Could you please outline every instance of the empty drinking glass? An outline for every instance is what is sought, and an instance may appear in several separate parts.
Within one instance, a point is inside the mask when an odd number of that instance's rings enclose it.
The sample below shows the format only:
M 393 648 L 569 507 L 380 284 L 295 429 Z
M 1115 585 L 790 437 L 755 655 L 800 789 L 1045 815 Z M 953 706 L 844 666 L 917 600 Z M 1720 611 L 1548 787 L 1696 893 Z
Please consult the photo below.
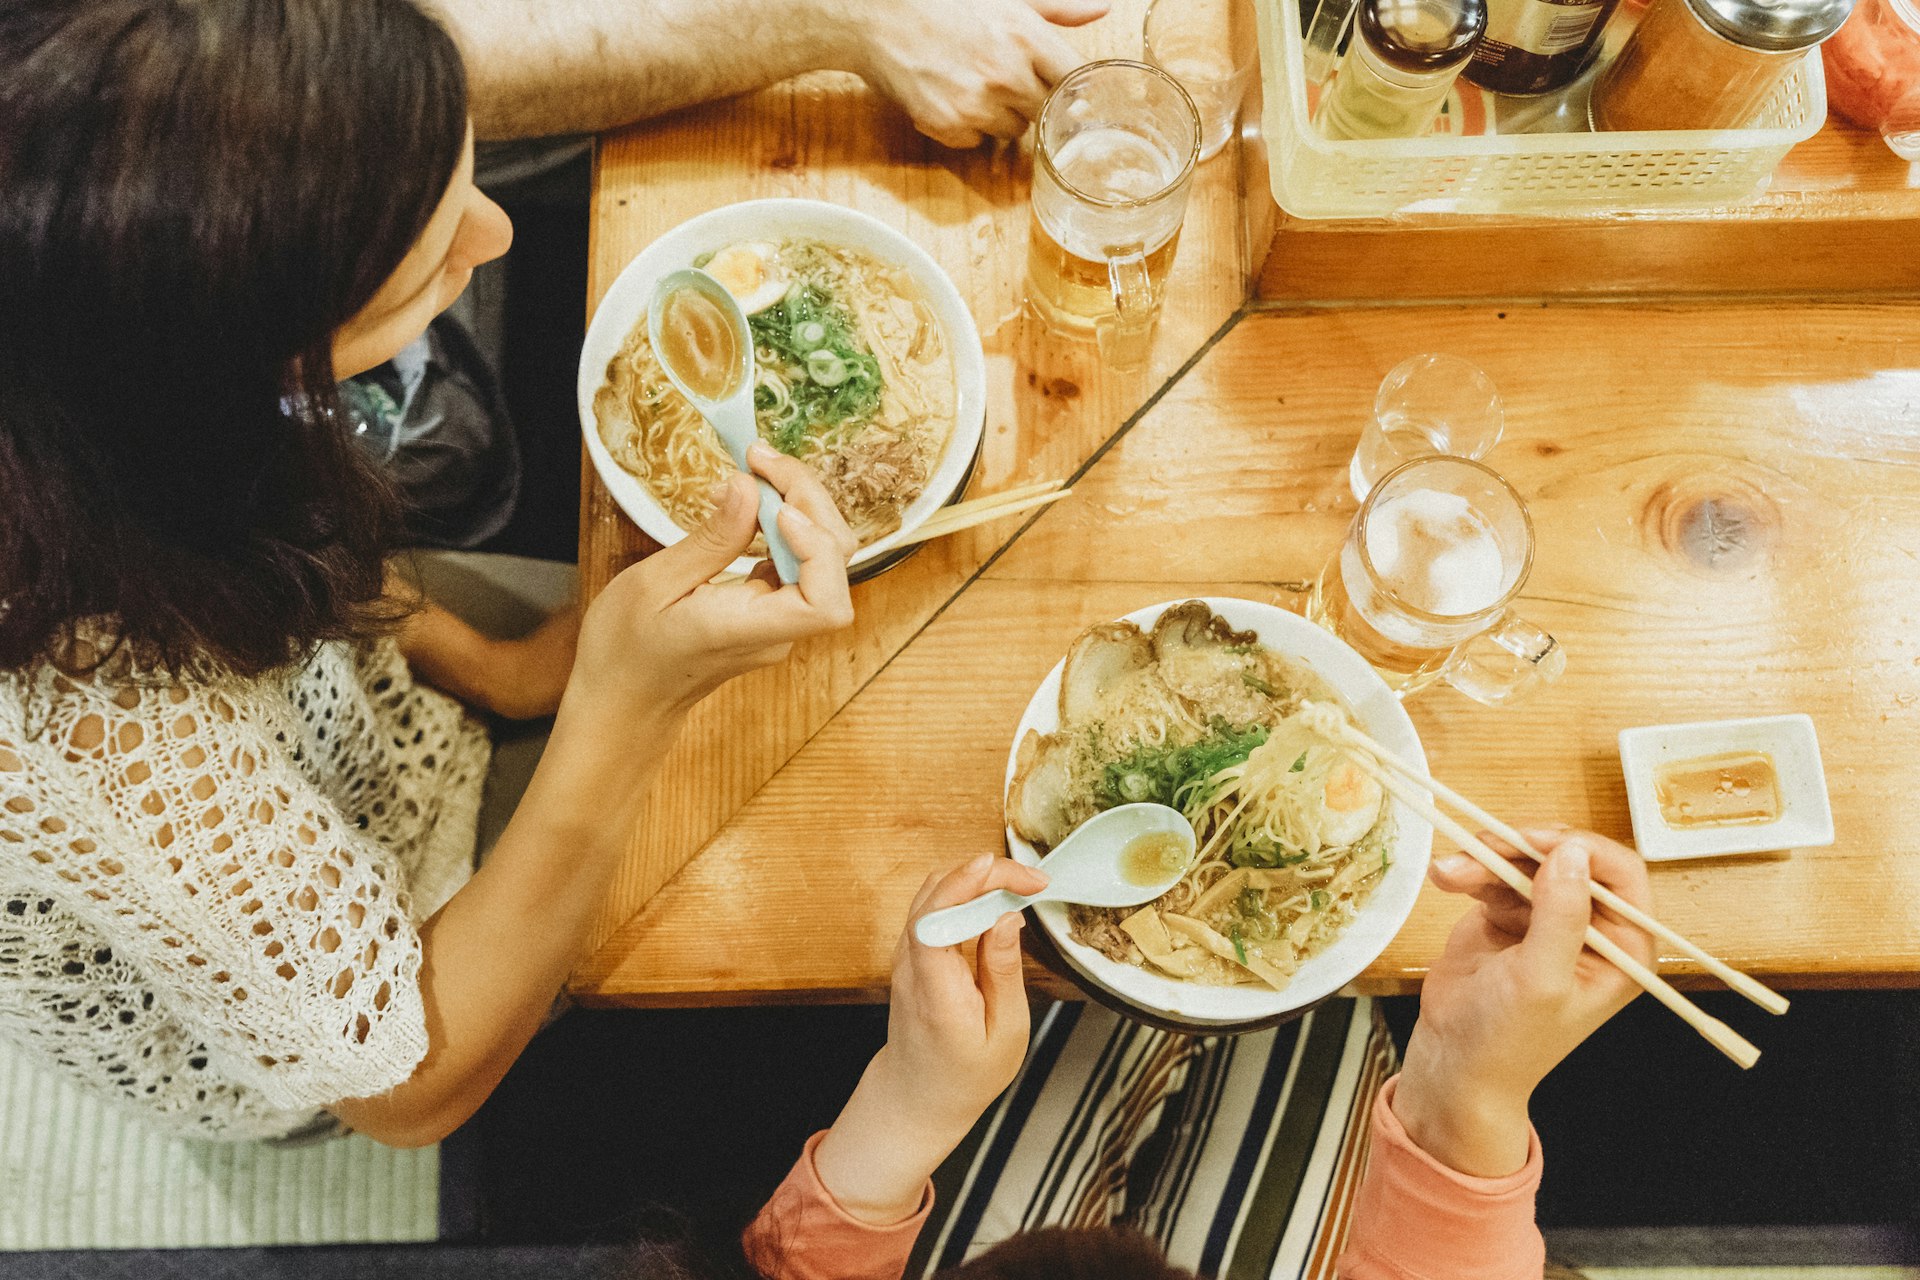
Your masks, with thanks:
M 1350 484 L 1356 500 L 1364 500 L 1381 477 L 1401 464 L 1419 457 L 1452 456 L 1478 461 L 1499 442 L 1503 425 L 1502 399 L 1486 374 L 1471 362 L 1452 356 L 1432 353 L 1413 356 L 1395 367 L 1382 382 L 1375 398 L 1373 418 L 1366 426 L 1350 466 Z
M 1144 60 L 1177 79 L 1193 99 L 1201 124 L 1200 160 L 1207 160 L 1220 151 L 1232 135 L 1242 103 L 1257 66 L 1253 17 L 1248 0 L 1151 0 L 1144 23 Z

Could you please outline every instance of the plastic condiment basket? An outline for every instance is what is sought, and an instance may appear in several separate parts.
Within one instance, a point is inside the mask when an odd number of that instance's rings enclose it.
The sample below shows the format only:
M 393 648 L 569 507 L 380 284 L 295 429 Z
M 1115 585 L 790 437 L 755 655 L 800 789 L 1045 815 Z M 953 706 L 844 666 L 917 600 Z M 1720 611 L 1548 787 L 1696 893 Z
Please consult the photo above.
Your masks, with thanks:
M 1804 57 L 1776 90 L 1753 125 L 1742 129 L 1662 132 L 1556 133 L 1331 141 L 1320 134 L 1309 118 L 1304 44 L 1297 0 L 1255 0 L 1264 92 L 1263 120 L 1273 193 L 1281 208 L 1298 218 L 1318 219 L 1443 213 L 1553 215 L 1688 211 L 1740 202 L 1758 194 L 1786 152 L 1818 131 L 1828 115 L 1820 57 Z

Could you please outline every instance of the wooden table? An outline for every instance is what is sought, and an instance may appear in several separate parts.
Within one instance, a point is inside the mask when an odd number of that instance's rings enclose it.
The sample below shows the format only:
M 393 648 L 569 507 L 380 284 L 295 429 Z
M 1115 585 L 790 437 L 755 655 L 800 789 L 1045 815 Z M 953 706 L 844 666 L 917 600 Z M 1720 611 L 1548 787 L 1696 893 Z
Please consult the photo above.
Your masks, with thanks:
M 1013 728 L 1034 687 L 1080 628 L 1145 604 L 1197 594 L 1236 594 L 1294 606 L 1353 514 L 1345 467 L 1380 375 L 1416 350 L 1453 349 L 1483 363 L 1508 399 L 1508 437 L 1490 459 L 1532 503 L 1541 548 L 1522 608 L 1569 645 L 1566 679 L 1520 707 L 1495 712 L 1440 690 L 1410 704 L 1436 771 L 1500 813 L 1559 817 L 1626 839 L 1629 831 L 1613 735 L 1627 725 L 1793 710 L 1812 713 L 1821 735 L 1839 835 L 1833 849 L 1654 869 L 1661 916 L 1734 963 L 1790 985 L 1920 983 L 1920 635 L 1920 303 L 1899 299 L 1566 303 L 1516 299 L 1418 307 L 1272 307 L 1248 296 L 1275 234 L 1255 149 L 1229 151 L 1200 169 L 1151 368 L 1122 377 L 1021 314 L 1027 163 L 1019 152 L 942 153 L 853 81 L 821 75 L 608 137 L 599 147 L 591 272 L 593 302 L 639 247 L 695 212 L 750 196 L 803 194 L 854 205 L 903 228 L 941 261 L 969 301 L 986 341 L 991 402 L 975 493 L 1072 474 L 1076 495 L 1040 516 L 945 539 L 855 592 L 856 626 L 709 698 L 666 763 L 574 993 L 591 1004 L 692 1004 L 880 998 L 905 905 L 927 871 L 1001 845 L 1000 782 Z M 1357 985 L 1372 992 L 1413 990 L 1461 905 L 1430 891 L 1401 935 Z M 587 471 L 581 562 L 589 593 L 650 548 Z M 1134 52 L 1140 3 L 1078 34 L 1090 56 Z

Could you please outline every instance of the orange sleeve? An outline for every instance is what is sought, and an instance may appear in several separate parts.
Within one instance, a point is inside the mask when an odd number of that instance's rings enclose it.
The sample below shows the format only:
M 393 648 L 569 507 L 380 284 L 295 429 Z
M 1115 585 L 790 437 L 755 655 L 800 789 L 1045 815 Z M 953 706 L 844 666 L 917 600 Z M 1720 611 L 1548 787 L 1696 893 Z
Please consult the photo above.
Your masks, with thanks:
M 879 1227 L 853 1218 L 838 1204 L 818 1176 L 814 1158 L 816 1148 L 825 1135 L 824 1130 L 810 1138 L 792 1170 L 743 1234 L 742 1242 L 747 1259 L 766 1280 L 901 1280 L 917 1238 L 932 1209 L 933 1189 L 929 1182 L 916 1213 L 898 1223 Z
M 1371 1161 L 1354 1205 L 1351 1234 L 1335 1271 L 1342 1280 L 1539 1280 L 1545 1260 L 1544 1242 L 1534 1222 L 1534 1202 L 1544 1162 L 1537 1132 L 1531 1136 L 1527 1163 L 1514 1175 L 1497 1179 L 1473 1178 L 1445 1166 L 1414 1144 L 1390 1107 L 1398 1079 L 1389 1081 L 1373 1105 Z

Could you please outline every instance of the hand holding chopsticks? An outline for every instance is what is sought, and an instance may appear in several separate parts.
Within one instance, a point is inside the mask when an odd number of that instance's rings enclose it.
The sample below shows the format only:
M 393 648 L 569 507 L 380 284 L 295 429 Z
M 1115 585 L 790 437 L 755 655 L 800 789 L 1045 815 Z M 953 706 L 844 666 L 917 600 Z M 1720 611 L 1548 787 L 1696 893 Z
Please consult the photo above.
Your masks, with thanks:
M 1346 750 L 1356 765 L 1525 899 L 1531 900 L 1531 881 L 1508 861 L 1460 823 L 1440 811 L 1424 793 L 1427 788 L 1527 856 L 1539 861 L 1543 856 L 1520 832 L 1495 818 L 1344 721 L 1331 707 L 1312 718 L 1315 731 Z M 1741 1067 L 1752 1067 L 1760 1051 L 1721 1021 L 1709 1015 L 1598 930 L 1587 929 L 1586 944 L 1674 1012 Z M 1753 1002 L 1777 1014 L 1786 1011 L 1787 1000 L 1723 962 L 1600 884 L 1592 883 L 1589 890 L 1595 901 L 1694 959 Z

